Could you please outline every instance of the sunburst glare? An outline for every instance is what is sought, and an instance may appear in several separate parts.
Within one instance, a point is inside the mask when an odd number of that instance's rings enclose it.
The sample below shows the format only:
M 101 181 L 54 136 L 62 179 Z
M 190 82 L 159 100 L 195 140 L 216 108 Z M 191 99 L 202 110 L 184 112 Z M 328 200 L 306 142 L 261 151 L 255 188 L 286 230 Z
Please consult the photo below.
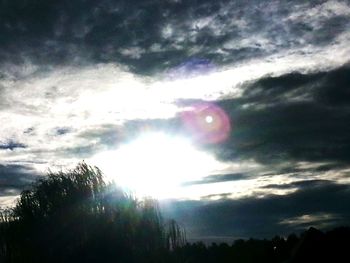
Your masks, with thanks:
M 204 152 L 197 150 L 187 139 L 180 137 L 174 137 L 164 133 L 146 133 L 128 144 L 121 145 L 117 150 L 100 153 L 93 158 L 92 162 L 102 169 L 105 173 L 108 179 L 114 180 L 120 185 L 128 189 L 133 192 L 138 196 L 150 196 L 158 198 L 174 197 L 182 182 L 192 181 L 208 175 L 217 167 L 218 162 L 210 155 Z

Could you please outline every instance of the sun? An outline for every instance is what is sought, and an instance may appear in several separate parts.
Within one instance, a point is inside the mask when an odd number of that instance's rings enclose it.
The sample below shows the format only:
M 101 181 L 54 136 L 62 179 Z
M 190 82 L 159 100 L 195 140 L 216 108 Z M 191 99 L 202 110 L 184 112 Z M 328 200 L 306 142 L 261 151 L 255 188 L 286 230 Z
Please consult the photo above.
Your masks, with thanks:
M 207 115 L 205 118 L 205 121 L 209 124 L 213 122 L 213 117 L 211 115 Z
M 182 183 L 199 179 L 210 174 L 215 168 L 217 161 L 210 154 L 197 150 L 189 141 L 184 138 L 171 136 L 164 133 L 149 133 L 141 136 L 130 143 L 121 145 L 117 150 L 100 153 L 92 159 L 92 163 L 100 168 L 105 174 L 107 179 L 116 181 L 117 184 L 136 194 L 136 196 L 151 196 L 157 198 L 163 198 L 174 197 Z

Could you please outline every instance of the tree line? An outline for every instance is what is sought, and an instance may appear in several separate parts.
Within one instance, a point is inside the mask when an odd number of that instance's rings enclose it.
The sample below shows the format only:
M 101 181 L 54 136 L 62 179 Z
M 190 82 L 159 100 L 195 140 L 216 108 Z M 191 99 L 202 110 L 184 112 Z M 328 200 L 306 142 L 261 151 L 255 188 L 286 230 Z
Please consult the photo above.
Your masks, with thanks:
M 287 237 L 276 236 L 271 239 L 266 239 L 262 240 L 250 238 L 245 240 L 241 239 L 235 241 L 231 244 L 224 243 L 207 245 L 202 242 L 193 243 L 193 244 L 188 243 L 177 250 L 177 257 L 183 260 L 177 262 L 195 263 L 323 263 L 350 262 L 350 227 L 338 227 L 326 232 L 324 232 L 312 227 L 298 235 L 292 233 Z

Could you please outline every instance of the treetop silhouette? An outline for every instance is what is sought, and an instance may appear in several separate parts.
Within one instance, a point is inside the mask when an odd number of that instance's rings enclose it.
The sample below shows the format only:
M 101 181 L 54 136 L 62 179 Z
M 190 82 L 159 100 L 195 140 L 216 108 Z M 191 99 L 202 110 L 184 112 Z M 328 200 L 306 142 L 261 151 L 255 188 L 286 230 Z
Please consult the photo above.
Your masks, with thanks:
M 49 172 L 48 176 L 39 180 L 33 184 L 31 189 L 23 191 L 13 210 L 8 213 L 6 218 L 2 219 L 1 229 L 12 238 L 5 238 L 0 249 L 0 256 L 9 262 L 71 262 L 84 259 L 85 262 L 93 262 L 118 258 L 123 262 L 163 262 L 168 251 L 185 244 L 184 233 L 173 220 L 167 224 L 162 217 L 156 200 L 149 198 L 140 200 L 125 192 L 113 183 L 105 183 L 101 170 L 81 162 L 76 168 L 68 171 L 55 173 Z

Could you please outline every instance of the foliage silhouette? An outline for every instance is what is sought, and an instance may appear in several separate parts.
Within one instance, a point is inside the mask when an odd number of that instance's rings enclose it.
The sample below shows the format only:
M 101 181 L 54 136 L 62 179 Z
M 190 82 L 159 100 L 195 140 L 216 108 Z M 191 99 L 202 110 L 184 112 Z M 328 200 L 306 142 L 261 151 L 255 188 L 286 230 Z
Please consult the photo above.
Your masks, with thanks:
M 166 224 L 161 216 L 157 202 L 152 199 L 138 200 L 134 197 L 124 192 L 114 184 L 104 182 L 101 171 L 82 162 L 74 169 L 66 172 L 52 173 L 35 183 L 30 190 L 23 191 L 15 207 L 10 211 L 4 211 L 1 216 L 0 239 L 0 256 L 1 262 L 74 262 L 79 261 L 90 262 L 105 261 L 118 258 L 118 262 L 165 262 L 172 248 L 183 245 L 185 240 L 175 221 Z M 173 229 L 177 229 L 176 236 Z

